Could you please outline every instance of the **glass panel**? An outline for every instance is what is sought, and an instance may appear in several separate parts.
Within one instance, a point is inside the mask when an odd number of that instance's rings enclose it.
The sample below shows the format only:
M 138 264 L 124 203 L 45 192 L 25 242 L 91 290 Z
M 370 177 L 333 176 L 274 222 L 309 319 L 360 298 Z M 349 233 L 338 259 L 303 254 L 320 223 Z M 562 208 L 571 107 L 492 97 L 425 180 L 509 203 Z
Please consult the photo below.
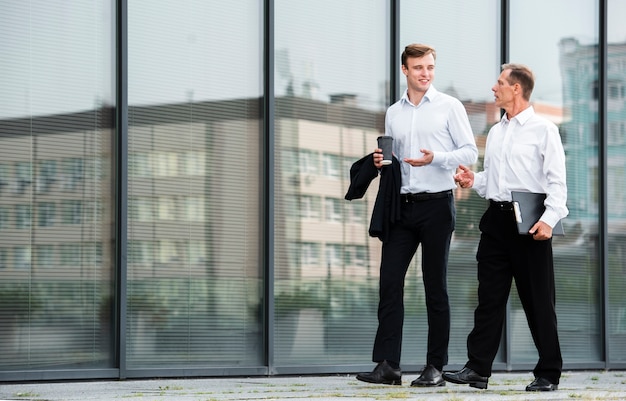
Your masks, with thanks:
M 369 212 L 376 193 L 376 182 L 365 198 L 348 203 L 343 198 L 348 187 L 349 166 L 376 147 L 376 138 L 382 131 L 383 112 L 388 102 L 389 27 L 386 22 L 389 8 L 388 0 L 300 1 L 276 0 L 275 89 L 276 94 L 275 149 L 276 186 L 274 195 L 275 207 L 275 361 L 277 365 L 338 364 L 368 361 L 376 328 L 377 276 L 380 242 L 368 237 Z M 360 249 L 360 261 L 344 257 L 348 249 Z M 347 219 L 349 210 L 362 217 Z M 368 207 L 353 207 L 363 203 Z
M 607 78 L 609 85 L 607 102 L 608 136 L 607 140 L 608 152 L 607 170 L 609 253 L 609 287 L 608 291 L 609 301 L 607 320 L 609 337 L 608 352 L 609 362 L 626 362 L 626 290 L 626 216 L 626 139 L 626 27 L 623 23 L 623 17 L 626 13 L 626 2 L 619 0 L 608 0 L 608 61 Z
M 598 113 L 597 89 L 598 75 L 598 22 L 598 0 L 579 1 L 575 8 L 566 0 L 543 1 L 539 0 L 511 0 L 511 61 L 523 63 L 534 69 L 536 81 L 531 100 L 536 111 L 555 122 L 559 127 L 566 154 L 568 182 L 568 206 L 570 214 L 564 221 L 566 236 L 553 238 L 557 299 L 556 303 L 560 340 L 564 360 L 570 362 L 602 361 L 600 267 L 598 263 L 598 204 L 599 178 L 597 129 Z M 537 356 L 517 294 L 513 292 L 511 299 L 512 362 L 536 362 Z M 528 23 L 531 19 L 536 26 L 550 26 L 550 29 L 528 30 Z M 553 15 L 560 15 L 556 21 Z
M 114 107 L 114 2 L 110 0 L 79 1 L 67 0 L 32 0 L 2 3 L 0 18 L 0 89 L 0 230 L 0 371 L 39 371 L 51 369 L 82 369 L 115 367 L 113 343 L 114 321 L 112 314 L 114 287 L 114 200 L 112 171 L 115 128 Z M 78 214 L 68 219 L 68 207 L 88 203 L 102 205 L 87 218 L 73 207 L 72 212 Z M 67 160 L 86 168 L 67 170 Z
M 261 137 L 261 28 L 262 2 L 258 0 L 217 1 L 195 0 L 167 1 L 129 0 L 129 173 L 128 278 L 127 359 L 129 368 L 166 367 L 257 366 L 263 362 L 263 335 L 261 323 L 262 281 L 260 255 L 262 176 L 260 151 Z
M 499 116 L 493 105 L 493 95 L 490 89 L 499 74 L 499 28 L 500 0 L 488 0 L 474 1 L 469 8 L 465 0 L 442 1 L 435 0 L 418 1 L 401 1 L 400 52 L 408 44 L 417 42 L 431 45 L 437 50 L 436 74 L 433 84 L 438 90 L 458 98 L 465 106 L 474 133 L 480 156 L 473 170 L 480 171 L 486 136 L 489 129 Z M 473 314 L 477 301 L 477 288 L 475 255 L 479 237 L 478 222 L 485 209 L 485 201 L 473 190 L 460 188 L 455 191 L 456 226 L 450 249 L 448 269 L 448 288 L 451 310 L 451 328 L 449 350 L 449 363 L 465 364 L 467 358 L 466 339 L 473 326 Z M 412 346 L 403 347 L 402 364 L 413 363 L 421 367 L 426 361 L 427 320 L 421 271 L 421 247 L 409 268 L 406 281 L 407 291 L 405 297 L 408 307 L 405 312 L 405 343 Z M 406 81 L 401 74 L 402 91 L 406 90 Z M 468 42 L 481 45 L 468 47 Z M 500 354 L 495 361 L 503 360 Z

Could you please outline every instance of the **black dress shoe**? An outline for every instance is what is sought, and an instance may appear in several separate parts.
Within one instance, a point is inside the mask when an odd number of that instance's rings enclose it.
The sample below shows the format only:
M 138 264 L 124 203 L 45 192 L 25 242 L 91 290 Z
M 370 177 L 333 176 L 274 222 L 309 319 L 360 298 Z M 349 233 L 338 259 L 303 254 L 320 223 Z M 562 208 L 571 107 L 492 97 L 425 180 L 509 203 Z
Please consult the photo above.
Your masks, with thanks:
M 488 377 L 481 376 L 469 368 L 466 367 L 461 370 L 457 372 L 444 372 L 442 376 L 444 380 L 452 383 L 461 384 L 468 384 L 472 387 L 480 389 L 487 389 L 488 385 Z
M 386 361 L 382 361 L 377 365 L 371 373 L 362 373 L 357 375 L 356 378 L 361 381 L 365 382 L 378 384 L 397 385 L 401 385 L 401 369 L 395 369 L 390 366 Z
M 529 384 L 526 388 L 526 391 L 554 391 L 558 389 L 558 385 L 556 384 L 551 383 L 548 379 L 542 378 L 535 378 L 535 380 Z
M 420 376 L 411 383 L 411 387 L 430 387 L 445 386 L 445 382 L 442 377 L 442 372 L 440 371 L 432 365 L 428 365 L 421 373 Z

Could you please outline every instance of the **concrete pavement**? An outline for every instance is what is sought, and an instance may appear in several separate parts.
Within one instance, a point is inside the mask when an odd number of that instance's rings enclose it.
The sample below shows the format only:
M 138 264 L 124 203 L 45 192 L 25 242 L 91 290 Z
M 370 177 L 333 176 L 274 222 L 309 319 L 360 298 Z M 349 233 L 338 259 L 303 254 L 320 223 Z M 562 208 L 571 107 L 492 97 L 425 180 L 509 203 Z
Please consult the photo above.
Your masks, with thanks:
M 530 393 L 525 391 L 525 386 L 533 380 L 532 373 L 496 373 L 491 377 L 488 390 L 479 390 L 463 385 L 448 384 L 439 388 L 413 388 L 408 385 L 418 374 L 403 374 L 403 386 L 370 385 L 356 380 L 354 375 L 220 378 L 101 381 L 55 382 L 0 384 L 0 401 L 101 401 L 122 400 L 145 401 L 230 401 L 237 400 L 254 401 L 287 400 L 293 401 L 318 400 L 342 401 L 349 400 L 369 401 L 403 399 L 407 400 L 450 401 L 533 401 L 542 400 L 621 401 L 626 400 L 626 371 L 565 371 L 558 391 L 546 393 Z

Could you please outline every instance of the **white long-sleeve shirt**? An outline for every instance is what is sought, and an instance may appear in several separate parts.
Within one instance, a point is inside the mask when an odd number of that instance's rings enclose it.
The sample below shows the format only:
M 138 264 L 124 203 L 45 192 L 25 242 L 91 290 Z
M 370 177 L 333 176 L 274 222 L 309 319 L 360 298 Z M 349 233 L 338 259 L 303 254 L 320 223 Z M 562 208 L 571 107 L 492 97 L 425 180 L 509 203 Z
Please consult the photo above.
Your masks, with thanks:
M 393 137 L 393 152 L 401 163 L 402 187 L 400 193 L 439 192 L 456 188 L 453 176 L 459 164 L 470 165 L 476 162 L 478 153 L 473 134 L 465 108 L 458 99 L 437 91 L 432 84 L 418 105 L 411 104 L 406 91 L 400 100 L 387 109 L 385 121 L 385 134 Z M 427 149 L 434 152 L 434 159 L 428 166 L 414 167 L 402 160 L 406 158 L 419 158 L 424 155 L 419 149 Z
M 546 210 L 540 219 L 552 227 L 561 219 L 567 216 L 568 212 L 566 205 L 567 196 L 565 155 L 557 125 L 536 114 L 532 105 L 510 120 L 504 115 L 501 120 L 490 129 L 487 139 L 485 153 L 484 170 L 475 174 L 473 187 L 481 197 L 496 201 L 511 201 L 511 191 L 547 193 L 545 202 Z

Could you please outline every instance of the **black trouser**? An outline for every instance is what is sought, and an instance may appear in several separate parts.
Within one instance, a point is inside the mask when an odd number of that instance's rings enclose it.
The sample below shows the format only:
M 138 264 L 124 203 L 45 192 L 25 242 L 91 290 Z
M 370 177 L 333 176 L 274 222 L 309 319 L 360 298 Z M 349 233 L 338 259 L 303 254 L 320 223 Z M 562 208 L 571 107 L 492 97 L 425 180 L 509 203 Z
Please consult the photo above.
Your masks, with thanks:
M 402 217 L 401 222 L 393 225 L 390 229 L 388 240 L 383 244 L 381 261 L 378 318 L 379 323 L 373 350 L 373 362 L 385 360 L 400 363 L 404 314 L 403 292 L 404 282 L 408 267 L 419 245 L 422 245 L 422 269 L 428 320 L 428 334 L 426 363 L 431 364 L 440 369 L 447 364 L 450 323 L 450 314 L 447 290 L 447 264 L 451 235 L 454 229 L 455 211 L 453 196 L 450 191 L 446 191 L 441 198 L 423 200 L 403 201 L 401 209 Z
M 552 240 L 536 241 L 529 235 L 518 235 L 513 212 L 490 206 L 483 216 L 480 223 L 481 237 L 477 254 L 479 287 L 478 292 L 478 305 L 474 315 L 474 327 L 467 339 L 469 361 L 466 366 L 483 376 L 490 376 L 493 362 L 499 346 L 506 313 L 506 304 L 514 278 L 517 289 L 539 357 L 534 373 L 536 377 L 543 377 L 558 385 L 561 373 L 562 359 L 557 330 L 557 322 L 555 308 L 555 290 L 552 245 Z

